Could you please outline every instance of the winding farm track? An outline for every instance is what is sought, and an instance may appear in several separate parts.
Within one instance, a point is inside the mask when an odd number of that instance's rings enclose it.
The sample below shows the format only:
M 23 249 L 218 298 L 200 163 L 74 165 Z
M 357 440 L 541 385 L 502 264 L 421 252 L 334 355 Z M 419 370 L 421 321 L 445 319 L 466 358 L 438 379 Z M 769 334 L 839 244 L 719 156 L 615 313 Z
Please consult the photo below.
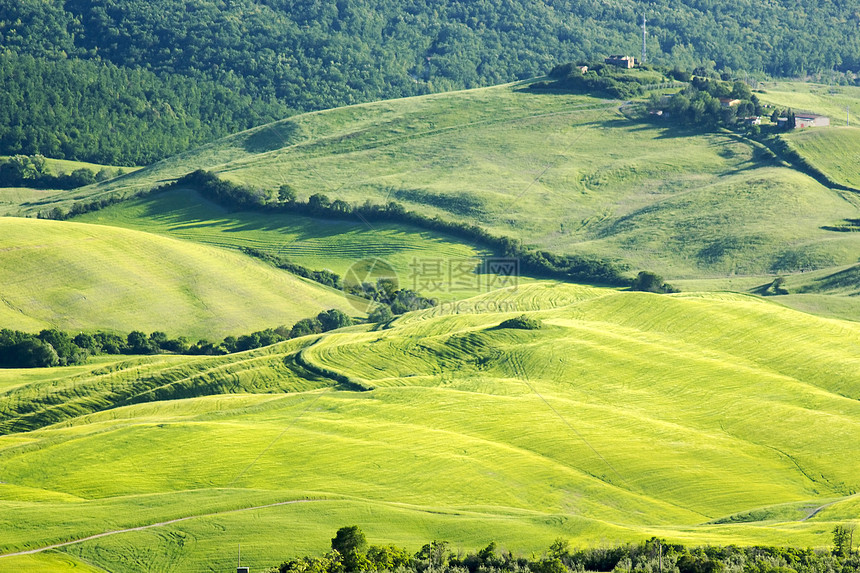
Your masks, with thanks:
M 825 504 L 818 507 L 814 509 L 805 517 L 800 521 L 806 521 L 812 518 L 825 509 L 835 504 L 859 497 L 860 497 L 860 493 L 851 495 L 845 497 Z
M 301 503 L 311 503 L 318 500 L 291 500 L 289 501 L 279 502 L 257 506 L 196 515 L 188 516 L 151 524 L 129 528 L 109 531 L 82 538 L 33 549 L 11 553 L 0 554 L 0 558 L 34 554 L 84 542 L 104 537 L 154 528 L 194 519 L 209 517 L 233 513 L 256 510 Z

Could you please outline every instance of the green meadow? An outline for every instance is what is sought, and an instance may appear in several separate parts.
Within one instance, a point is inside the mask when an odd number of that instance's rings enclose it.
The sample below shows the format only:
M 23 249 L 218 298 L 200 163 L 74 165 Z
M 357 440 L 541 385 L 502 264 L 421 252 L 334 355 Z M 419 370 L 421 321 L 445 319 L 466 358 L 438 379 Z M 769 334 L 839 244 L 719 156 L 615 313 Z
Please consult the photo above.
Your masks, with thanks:
M 813 317 L 752 296 L 726 293 L 693 293 L 667 296 L 540 282 L 404 315 L 387 328 L 356 327 L 226 357 L 152 357 L 38 372 L 16 385 L 0 377 L 3 403 L 16 405 L 1 412 L 5 431 L 0 442 L 0 554 L 34 549 L 114 530 L 182 521 L 64 546 L 48 554 L 0 558 L 0 569 L 71 560 L 112 571 L 229 569 L 238 543 L 255 571 L 297 554 L 323 551 L 337 526 L 359 523 L 373 543 L 396 543 L 414 550 L 429 539 L 448 539 L 470 551 L 493 540 L 515 552 L 541 552 L 559 535 L 587 545 L 638 540 L 655 535 L 687 543 L 828 545 L 833 524 L 856 520 L 860 421 L 860 328 L 856 323 Z M 302 364 L 360 381 L 369 391 L 351 392 L 325 377 L 310 377 Z M 500 322 L 523 313 L 542 322 L 540 330 L 501 329 Z M 51 397 L 76 397 L 66 407 L 50 407 Z
M 71 331 L 105 329 L 126 333 L 132 330 L 164 331 L 173 336 L 204 337 L 212 339 L 286 325 L 329 308 L 338 308 L 355 315 L 361 314 L 342 293 L 277 269 L 230 250 L 187 242 L 138 231 L 88 224 L 2 217 L 0 224 L 0 266 L 6 270 L 0 279 L 0 320 L 5 328 L 33 331 L 53 327 Z
M 353 265 L 365 259 L 381 259 L 394 270 L 402 287 L 418 291 L 429 297 L 445 300 L 469 297 L 486 290 L 487 275 L 477 275 L 472 272 L 481 257 L 491 253 L 451 237 L 408 226 L 388 223 L 369 223 L 358 220 L 329 220 L 285 214 L 264 213 L 253 211 L 230 211 L 204 198 L 194 191 L 178 189 L 120 203 L 99 211 L 76 217 L 76 221 L 133 229 L 223 248 L 254 248 L 315 270 L 329 269 L 344 277 Z M 449 271 L 461 267 L 470 271 L 457 283 L 448 283 Z M 429 269 L 437 267 L 444 286 L 429 280 Z
M 247 246 L 307 267 L 345 275 L 357 260 L 377 258 L 391 263 L 403 286 L 443 300 L 441 305 L 379 325 L 363 324 L 229 356 L 99 356 L 82 366 L 0 372 L 0 571 L 210 571 L 231 569 L 240 543 L 244 562 L 257 572 L 298 554 L 324 552 L 338 526 L 359 524 L 373 544 L 395 543 L 414 551 L 431 539 L 448 539 L 454 549 L 473 550 L 493 540 L 513 552 L 542 553 L 558 536 L 589 547 L 659 537 L 690 544 L 762 544 L 826 547 L 835 524 L 858 523 L 860 459 L 860 232 L 860 199 L 852 192 L 833 190 L 767 156 L 760 147 L 729 133 L 708 134 L 635 120 L 631 104 L 574 94 L 532 92 L 527 83 L 373 103 L 306 114 L 237 134 L 110 181 L 68 192 L 0 189 L 1 212 L 28 215 L 81 200 L 146 191 L 201 167 L 232 181 L 270 189 L 289 184 L 302 200 L 317 192 L 357 204 L 396 201 L 425 215 L 473 223 L 551 252 L 595 255 L 658 272 L 685 292 L 667 296 L 520 278 L 518 287 L 488 291 L 471 271 L 459 285 L 444 273 L 450 261 L 474 261 L 488 251 L 450 236 L 402 225 L 226 209 L 185 188 L 133 198 L 68 221 L 0 218 L 0 324 L 5 328 L 166 332 L 171 336 L 215 339 L 294 322 L 333 307 L 362 318 L 360 302 L 240 253 Z M 831 178 L 849 187 L 860 185 L 855 128 L 837 127 L 789 134 L 788 143 Z M 777 83 L 763 85 L 762 101 L 831 115 L 859 97 L 856 89 Z M 441 290 L 428 290 L 415 266 L 443 264 Z M 542 323 L 537 331 L 498 327 L 503 321 L 524 314 Z M 768 287 L 780 275 L 787 294 L 774 296 Z
M 860 87 L 850 86 L 828 85 L 820 83 L 789 81 L 770 81 L 759 83 L 759 89 L 756 94 L 763 103 L 767 103 L 782 109 L 791 108 L 796 112 L 801 111 L 815 113 L 828 116 L 831 122 L 831 126 L 845 126 L 849 107 L 856 108 L 860 95 Z
M 818 128 L 799 130 L 784 137 L 793 148 L 814 165 L 831 180 L 843 185 L 854 188 L 860 188 L 860 128 L 854 127 L 844 127 L 840 128 Z
M 730 134 L 708 134 L 633 119 L 628 104 L 583 95 L 533 92 L 525 83 L 359 105 L 306 114 L 244 132 L 164 161 L 115 181 L 76 191 L 76 196 L 89 197 L 142 190 L 202 167 L 232 181 L 269 189 L 288 183 L 302 200 L 317 192 L 354 203 L 396 201 L 428 215 L 477 223 L 493 232 L 518 237 L 526 243 L 560 253 L 579 253 L 627 261 L 633 271 L 649 269 L 676 280 L 799 273 L 857 263 L 860 235 L 834 233 L 822 228 L 836 221 L 860 217 L 860 207 L 852 194 L 828 189 L 807 176 L 772 161 L 754 145 Z

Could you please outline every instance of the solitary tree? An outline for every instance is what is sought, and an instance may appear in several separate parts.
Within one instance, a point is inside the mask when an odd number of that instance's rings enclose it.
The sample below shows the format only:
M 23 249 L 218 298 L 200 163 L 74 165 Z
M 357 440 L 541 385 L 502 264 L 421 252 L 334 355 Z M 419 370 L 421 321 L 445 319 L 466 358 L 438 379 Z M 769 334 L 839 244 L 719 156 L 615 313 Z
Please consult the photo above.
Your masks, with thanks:
M 366 537 L 359 527 L 354 525 L 340 528 L 336 533 L 336 535 L 331 541 L 331 547 L 342 555 L 363 552 L 367 546 L 367 542 Z

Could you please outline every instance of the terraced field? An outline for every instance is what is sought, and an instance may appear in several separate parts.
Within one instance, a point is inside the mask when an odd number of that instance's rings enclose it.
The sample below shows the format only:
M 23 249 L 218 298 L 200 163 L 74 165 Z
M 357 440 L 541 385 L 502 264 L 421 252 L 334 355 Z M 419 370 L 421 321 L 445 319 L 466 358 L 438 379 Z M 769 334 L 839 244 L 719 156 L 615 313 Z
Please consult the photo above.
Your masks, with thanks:
M 0 523 L 0 553 L 11 553 L 108 531 L 191 517 L 182 521 L 63 546 L 48 556 L 0 557 L 0 568 L 68 557 L 116 571 L 154 570 L 187 571 L 229 568 L 237 542 L 254 571 L 276 564 L 292 554 L 325 550 L 334 528 L 359 523 L 374 543 L 395 542 L 415 550 L 428 539 L 449 538 L 467 550 L 494 540 L 515 551 L 541 551 L 559 534 L 580 543 L 612 542 L 658 536 L 689 542 L 826 545 L 834 524 L 856 518 L 860 420 L 860 328 L 855 323 L 817 318 L 749 296 L 724 293 L 663 296 L 551 283 L 538 283 L 409 314 L 382 330 L 356 327 L 226 358 L 163 358 L 56 371 L 57 385 L 44 372 L 16 384 L 12 373 L 0 380 L 2 399 L 21 404 L 47 404 L 52 393 L 76 393 L 88 410 L 40 420 L 54 423 L 26 433 L 10 433 L 22 412 L 5 411 L 7 432 L 0 440 L 0 513 L 17 517 Z M 374 389 L 356 393 L 320 377 L 309 379 L 300 365 L 349 377 Z M 499 322 L 524 312 L 544 323 L 540 330 L 501 329 Z M 139 387 L 138 398 L 123 402 L 116 398 Z M 177 392 L 147 391 L 176 385 Z
M 0 279 L 0 321 L 5 328 L 35 331 L 49 327 L 71 330 L 111 329 L 126 333 L 132 330 L 164 331 L 172 336 L 205 337 L 210 339 L 290 324 L 329 308 L 339 308 L 356 315 L 361 313 L 339 292 L 300 278 L 234 252 L 131 230 L 79 223 L 11 218 L 2 218 L 0 222 L 0 266 L 5 271 Z

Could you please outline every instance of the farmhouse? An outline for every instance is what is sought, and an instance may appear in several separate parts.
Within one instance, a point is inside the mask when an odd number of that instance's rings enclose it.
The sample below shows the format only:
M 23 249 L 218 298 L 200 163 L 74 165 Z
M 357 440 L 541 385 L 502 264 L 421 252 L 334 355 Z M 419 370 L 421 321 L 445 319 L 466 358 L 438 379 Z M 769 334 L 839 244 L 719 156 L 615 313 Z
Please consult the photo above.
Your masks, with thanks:
M 797 113 L 795 116 L 795 120 L 796 128 L 819 127 L 831 125 L 828 117 L 809 113 Z
M 635 58 L 630 56 L 622 55 L 611 55 L 604 59 L 605 63 L 629 69 L 635 67 Z
M 797 113 L 795 116 L 795 128 L 803 128 L 829 126 L 830 125 L 830 121 L 828 117 L 810 113 Z M 782 128 L 786 127 L 789 118 L 783 117 L 779 117 L 777 120 L 777 125 Z

